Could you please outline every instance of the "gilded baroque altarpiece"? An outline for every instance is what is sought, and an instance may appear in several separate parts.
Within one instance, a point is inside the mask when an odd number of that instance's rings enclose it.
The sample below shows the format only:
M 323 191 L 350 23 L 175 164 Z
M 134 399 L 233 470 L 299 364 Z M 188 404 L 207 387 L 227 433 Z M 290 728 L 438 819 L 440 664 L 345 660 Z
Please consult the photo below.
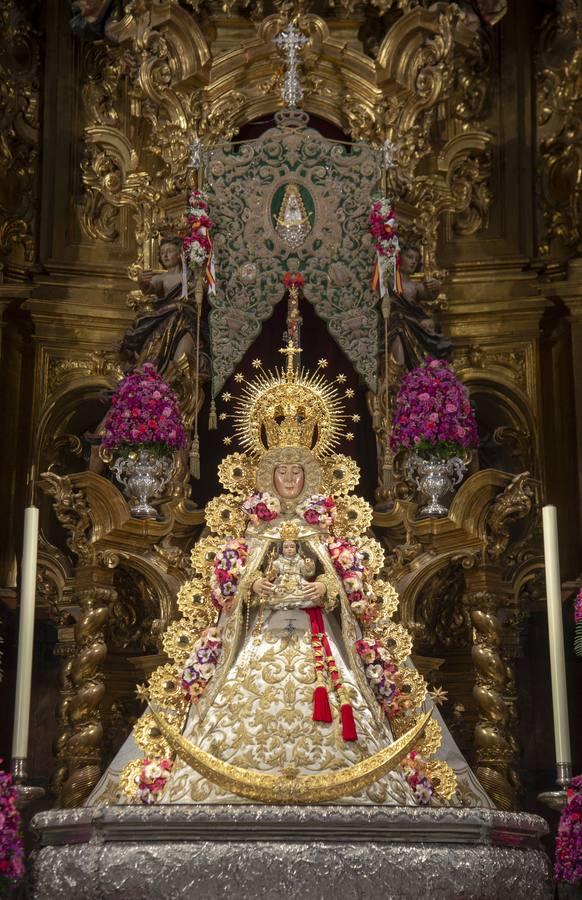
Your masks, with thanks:
M 77 11 L 73 33 L 65 3 L 1 0 L 0 209 L 2 407 L 8 424 L 0 450 L 4 479 L 1 554 L 2 590 L 13 592 L 24 486 L 31 468 L 44 493 L 38 585 L 41 611 L 59 628 L 55 652 L 63 658 L 52 783 L 61 806 L 79 805 L 95 784 L 118 731 L 128 731 L 135 713 L 133 686 L 163 660 L 163 632 L 176 614 L 175 595 L 189 575 L 189 549 L 205 523 L 184 469 L 178 472 L 158 522 L 137 521 L 113 482 L 86 468 L 81 438 L 99 422 L 100 399 L 123 374 L 114 346 L 145 301 L 136 284 L 140 269 L 156 268 L 160 239 L 183 228 L 187 193 L 193 185 L 191 146 L 198 137 L 204 149 L 203 175 L 216 223 L 217 290 L 208 318 L 213 380 L 203 390 L 218 393 L 269 318 L 285 271 L 301 270 L 306 279 L 306 294 L 373 397 L 381 394 L 380 314 L 369 286 L 372 262 L 366 220 L 371 198 L 382 188 L 396 200 L 402 235 L 421 244 L 424 270 L 443 279 L 438 305 L 453 342 L 453 360 L 477 407 L 485 449 L 443 520 L 418 520 L 410 490 L 400 482 L 391 508 L 379 483 L 373 527 L 387 550 L 386 573 L 401 596 L 401 620 L 414 634 L 418 666 L 441 680 L 450 697 L 445 713 L 481 781 L 500 808 L 515 808 L 519 802 L 520 711 L 513 663 L 521 656 L 524 625 L 540 600 L 539 512 L 542 482 L 567 519 L 577 521 L 582 507 L 576 485 L 582 444 L 574 422 L 555 413 L 562 405 L 582 409 L 582 383 L 570 362 L 582 347 L 579 189 L 581 69 L 573 31 L 580 28 L 579 9 L 569 0 L 537 20 L 528 3 L 511 0 L 501 21 L 486 21 L 475 4 L 395 2 L 316 4 L 214 3 L 142 0 L 99 6 L 94 22 Z M 303 111 L 313 118 L 298 127 L 272 122 L 281 104 L 284 59 L 273 40 L 292 16 L 308 40 L 302 56 Z M 300 199 L 308 233 L 293 247 L 282 239 L 278 216 L 290 183 Z M 574 577 L 580 532 L 570 528 L 565 540 L 564 569 Z M 192 373 L 177 369 L 171 374 L 181 399 L 192 396 Z M 390 165 L 381 164 L 385 141 L 392 147 Z

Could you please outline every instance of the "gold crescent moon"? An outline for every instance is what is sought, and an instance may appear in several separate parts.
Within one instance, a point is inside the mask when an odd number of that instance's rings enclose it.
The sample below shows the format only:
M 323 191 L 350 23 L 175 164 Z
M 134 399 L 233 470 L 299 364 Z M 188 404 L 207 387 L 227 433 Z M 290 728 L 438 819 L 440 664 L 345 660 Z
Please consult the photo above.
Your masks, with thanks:
M 245 769 L 218 759 L 185 739 L 176 728 L 150 707 L 152 715 L 172 750 L 185 762 L 200 774 L 227 791 L 258 802 L 285 804 L 319 803 L 358 793 L 393 769 L 398 763 L 414 746 L 430 719 L 432 710 L 423 715 L 411 729 L 387 747 L 356 764 L 325 775 L 298 776 L 294 774 L 276 775 Z

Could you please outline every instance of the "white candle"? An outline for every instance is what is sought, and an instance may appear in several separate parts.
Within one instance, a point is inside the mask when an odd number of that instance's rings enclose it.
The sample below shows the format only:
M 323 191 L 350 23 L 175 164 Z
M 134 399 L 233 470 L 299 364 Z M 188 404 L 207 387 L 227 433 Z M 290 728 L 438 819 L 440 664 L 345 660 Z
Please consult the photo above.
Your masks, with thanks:
M 563 629 L 558 537 L 556 507 L 551 505 L 543 506 L 543 528 L 547 605 L 553 710 L 556 762 L 558 766 L 571 764 L 571 753 L 569 728 Z
M 12 757 L 23 759 L 28 756 L 28 744 L 33 655 L 36 579 L 39 511 L 37 507 L 31 506 L 25 509 L 23 550 L 21 580 L 19 633 L 16 692 Z

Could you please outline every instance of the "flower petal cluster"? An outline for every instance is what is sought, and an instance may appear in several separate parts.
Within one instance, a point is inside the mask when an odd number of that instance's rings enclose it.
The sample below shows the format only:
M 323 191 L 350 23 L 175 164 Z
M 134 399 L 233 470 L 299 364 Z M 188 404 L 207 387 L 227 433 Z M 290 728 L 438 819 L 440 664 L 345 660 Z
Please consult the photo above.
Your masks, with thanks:
M 420 806 L 427 806 L 435 790 L 434 786 L 428 775 L 426 765 L 426 761 L 417 751 L 413 751 L 404 758 L 400 764 L 405 776 L 407 782 L 414 793 L 417 801 Z
M 195 270 L 206 264 L 212 252 L 212 241 L 209 233 L 214 224 L 208 215 L 209 207 L 206 194 L 199 190 L 193 190 L 189 197 L 189 210 L 187 218 L 190 228 L 190 234 L 183 239 L 183 251 L 191 269 Z
M 267 492 L 256 492 L 249 496 L 242 504 L 242 509 L 254 523 L 261 521 L 272 521 L 278 517 L 281 511 L 281 505 L 279 499 L 275 496 Z
M 390 438 L 390 447 L 395 452 L 402 449 L 413 449 L 422 456 L 432 453 L 446 458 L 457 455 L 465 449 L 478 447 L 479 442 L 475 415 L 466 388 L 458 379 L 449 363 L 429 357 L 425 363 L 404 375 L 394 405 Z
M 299 273 L 286 272 L 283 278 L 283 283 L 286 288 L 296 287 L 299 288 L 303 287 L 305 282 L 303 275 Z
M 316 495 L 312 495 L 297 506 L 297 511 L 302 515 L 306 522 L 311 525 L 319 525 L 328 528 L 332 526 L 337 512 L 335 501 L 332 496 Z
M 391 200 L 387 199 L 376 200 L 372 205 L 368 221 L 370 233 L 374 240 L 373 246 L 379 256 L 393 261 L 393 266 L 397 264 L 399 258 L 400 248 L 397 232 L 397 221 L 395 211 Z
M 377 614 L 374 595 L 366 583 L 367 571 L 363 563 L 363 554 L 348 540 L 343 538 L 328 540 L 327 548 L 334 567 L 341 579 L 352 611 L 358 620 L 364 624 L 369 624 L 376 618 Z
M 21 830 L 21 819 L 16 805 L 17 793 L 12 783 L 12 776 L 0 769 L 0 889 L 16 884 L 24 874 L 24 854 Z
M 182 673 L 181 686 L 185 697 L 191 701 L 197 701 L 203 692 L 214 673 L 222 652 L 221 630 L 216 627 L 210 627 L 203 632 L 194 646 L 191 654 L 186 662 Z
M 379 640 L 361 639 L 354 643 L 356 651 L 364 664 L 366 677 L 381 707 L 389 720 L 405 713 L 411 709 L 412 704 L 405 693 L 401 690 L 403 677 L 398 665 L 394 662 L 390 653 Z
M 104 423 L 105 433 L 102 442 L 104 447 L 111 449 L 127 448 L 148 446 L 153 449 L 152 445 L 162 452 L 183 448 L 187 442 L 181 414 L 175 394 L 151 364 L 145 364 L 140 368 L 136 369 L 122 379 L 113 395 L 111 407 Z
M 136 779 L 137 788 L 136 793 L 136 798 L 144 804 L 150 805 L 156 802 L 170 775 L 173 765 L 173 761 L 166 758 L 144 758 L 141 762 L 141 767 Z
M 582 884 L 582 774 L 572 779 L 567 789 L 567 803 L 561 815 L 556 842 L 556 850 L 554 876 L 556 880 L 576 884 Z
M 233 603 L 239 580 L 244 568 L 248 555 L 248 547 L 246 543 L 237 539 L 229 539 L 221 551 L 215 555 L 210 581 L 212 602 L 219 609 L 230 609 Z

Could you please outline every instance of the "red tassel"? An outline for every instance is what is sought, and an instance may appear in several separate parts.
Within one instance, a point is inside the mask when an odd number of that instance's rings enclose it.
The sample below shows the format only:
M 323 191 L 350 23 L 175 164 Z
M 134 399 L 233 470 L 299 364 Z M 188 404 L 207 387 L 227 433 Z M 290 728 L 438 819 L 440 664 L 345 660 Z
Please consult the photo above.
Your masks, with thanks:
M 354 741 L 358 740 L 352 706 L 348 703 L 344 703 L 341 707 L 342 731 L 342 736 L 345 741 Z
M 315 687 L 314 696 L 313 720 L 316 721 L 330 723 L 332 722 L 332 716 L 328 693 L 326 687 L 323 685 L 319 685 Z

